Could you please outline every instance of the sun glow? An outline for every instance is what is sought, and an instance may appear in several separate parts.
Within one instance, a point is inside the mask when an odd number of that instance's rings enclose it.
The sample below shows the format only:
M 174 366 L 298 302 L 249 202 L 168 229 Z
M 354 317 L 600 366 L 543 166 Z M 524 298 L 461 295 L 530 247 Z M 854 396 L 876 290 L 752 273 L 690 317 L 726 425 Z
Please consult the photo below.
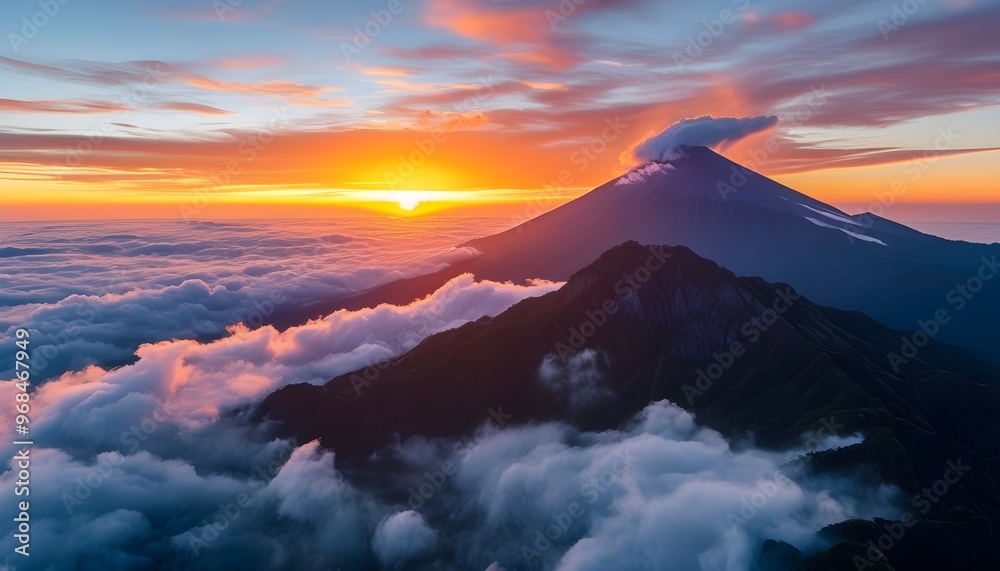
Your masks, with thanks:
M 420 204 L 419 200 L 413 197 L 402 198 L 398 203 L 401 208 L 408 211 L 412 211 Z
M 471 198 L 470 193 L 462 193 L 450 191 L 404 190 L 380 190 L 378 191 L 363 191 L 352 193 L 351 198 L 356 202 L 394 203 L 398 208 L 408 212 L 417 212 L 430 203 L 444 203 L 463 202 Z

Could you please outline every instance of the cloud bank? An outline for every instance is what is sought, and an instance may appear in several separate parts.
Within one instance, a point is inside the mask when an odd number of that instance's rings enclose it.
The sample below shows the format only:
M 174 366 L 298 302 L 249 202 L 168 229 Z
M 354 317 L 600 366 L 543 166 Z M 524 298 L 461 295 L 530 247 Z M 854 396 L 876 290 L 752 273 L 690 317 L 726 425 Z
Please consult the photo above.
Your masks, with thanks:
M 291 450 L 281 441 L 242 442 L 243 452 L 262 452 L 253 468 L 220 471 L 187 459 L 164 459 L 146 451 L 103 454 L 85 461 L 53 448 L 37 449 L 32 517 L 35 542 L 44 546 L 24 569 L 44 569 L 70 557 L 83 569 L 232 569 L 483 569 L 607 570 L 636 571 L 660 569 L 667 560 L 676 571 L 746 570 L 763 539 L 784 540 L 807 552 L 820 548 L 814 533 L 825 525 L 851 518 L 891 515 L 897 491 L 887 486 L 862 487 L 845 477 L 816 477 L 798 458 L 805 450 L 781 452 L 731 447 L 719 433 L 697 426 L 690 414 L 664 400 L 650 405 L 622 429 L 597 433 L 579 431 L 560 422 L 507 428 L 487 425 L 468 441 L 412 439 L 378 455 L 396 465 L 394 471 L 380 470 L 375 481 L 365 476 L 366 466 L 345 465 L 314 441 Z M 4 499 L 12 501 L 13 471 L 0 476 Z M 408 492 L 421 498 L 412 509 L 398 504 Z M 0 539 L 0 547 L 11 547 L 12 537 Z
M 377 497 L 357 491 L 334 467 L 334 453 L 311 443 L 292 451 L 289 443 L 275 438 L 270 427 L 227 413 L 254 403 L 285 383 L 322 381 L 400 354 L 430 335 L 502 311 L 526 297 L 545 294 L 561 284 L 539 281 L 527 286 L 479 281 L 468 274 L 456 277 L 433 294 L 406 306 L 385 305 L 357 311 L 341 311 L 280 333 L 270 325 L 251 330 L 242 325 L 231 326 L 224 338 L 206 343 L 179 339 L 141 345 L 135 363 L 114 369 L 92 367 L 64 374 L 37 387 L 32 399 L 32 436 L 45 446 L 33 449 L 33 538 L 46 549 L 36 551 L 27 568 L 46 569 L 63 560 L 79 561 L 81 568 L 146 569 L 150 567 L 228 569 L 239 560 L 243 567 L 326 569 L 329 563 L 344 562 L 345 568 L 364 568 L 383 560 L 389 569 L 430 549 L 435 535 L 410 515 L 384 520 L 376 548 L 370 545 L 378 523 L 391 510 L 374 508 Z M 10 484 L 3 493 L 3 505 L 13 509 L 15 471 L 9 463 L 0 480 Z M 0 382 L 0 393 L 13 400 L 14 381 Z M 9 410 L 2 413 L 4 422 L 13 423 Z M 13 458 L 9 444 L 2 452 Z
M 806 551 L 817 548 L 814 535 L 820 527 L 852 517 L 865 517 L 889 512 L 896 492 L 890 487 L 861 488 L 848 479 L 815 478 L 804 463 L 795 461 L 803 451 L 778 452 L 732 448 L 718 432 L 698 427 L 689 413 L 671 403 L 664 401 L 649 405 L 632 423 L 618 430 L 595 433 L 581 432 L 560 423 L 499 430 L 476 442 L 455 448 L 443 461 L 422 466 L 431 473 L 449 460 L 458 466 L 451 487 L 443 486 L 420 507 L 426 521 L 453 545 L 438 555 L 459 569 L 481 569 L 495 562 L 507 569 L 602 570 L 636 571 L 662 569 L 665 560 L 677 571 L 747 569 L 763 539 L 782 539 Z
M 172 221 L 116 222 L 86 222 L 58 225 L 16 224 L 0 253 L 5 262 L 0 270 L 0 336 L 11 336 L 18 326 L 33 330 L 33 381 L 40 382 L 94 365 L 106 368 L 130 364 L 139 345 L 177 339 L 212 340 L 225 336 L 227 326 L 242 322 L 254 329 L 290 308 L 299 309 L 399 278 L 432 272 L 473 254 L 451 246 L 493 227 L 482 221 L 396 223 L 378 221 L 338 221 L 336 234 L 322 221 L 309 223 L 276 221 L 264 227 L 240 222 L 195 224 Z M 1 353 L 0 379 L 13 378 L 13 353 Z
M 660 133 L 648 137 L 623 154 L 622 163 L 633 166 L 654 161 L 665 161 L 677 159 L 683 146 L 703 146 L 711 148 L 724 147 L 748 136 L 774 126 L 779 119 L 775 116 L 759 116 L 739 118 L 727 117 L 712 117 L 708 115 L 676 122 Z
M 81 453 L 136 449 L 138 438 L 123 438 L 121 434 L 147 422 L 186 433 L 210 425 L 226 411 L 255 403 L 283 385 L 294 383 L 321 384 L 338 375 L 366 367 L 404 353 L 429 335 L 487 316 L 497 315 L 522 299 L 556 290 L 560 283 L 539 282 L 526 286 L 475 280 L 471 273 L 455 277 L 434 293 L 407 306 L 382 305 L 357 311 L 342 310 L 281 333 L 269 325 L 252 330 L 242 325 L 230 326 L 226 337 L 207 344 L 185 339 L 141 345 L 136 363 L 109 370 L 94 366 L 39 385 L 33 397 L 33 433 L 42 441 Z M 166 428 L 144 446 L 171 448 L 179 435 Z M 0 382 L 0 393 L 13 399 L 14 381 Z M 13 423 L 13 409 L 0 411 L 1 421 Z
M 498 570 L 534 568 L 565 571 L 659 569 L 667 557 L 677 571 L 746 569 L 762 539 L 781 539 L 809 552 L 818 528 L 847 518 L 891 515 L 895 491 L 885 486 L 861 487 L 847 476 L 816 477 L 797 459 L 803 451 L 783 453 L 729 445 L 719 433 L 698 427 L 690 414 L 668 402 L 654 403 L 617 431 L 585 432 L 563 423 L 496 426 L 483 410 L 484 425 L 467 440 L 412 438 L 350 463 L 313 441 L 297 446 L 276 437 L 273 425 L 249 420 L 246 410 L 276 388 L 291 383 L 315 383 L 402 354 L 428 336 L 504 310 L 526 297 L 547 294 L 561 285 L 539 281 L 526 286 L 476 280 L 469 274 L 454 278 L 435 293 L 411 304 L 338 312 L 285 331 L 231 324 L 216 341 L 173 339 L 141 344 L 129 365 L 68 371 L 38 386 L 32 398 L 32 518 L 32 544 L 40 546 L 22 569 L 51 569 L 70 559 L 81 569 L 425 569 Z M 563 407 L 582 412 L 614 396 L 601 386 L 608 357 L 589 350 L 563 363 L 548 357 L 537 368 L 539 386 L 564 396 Z M 150 335 L 167 334 L 182 321 L 158 320 L 160 315 L 185 311 L 183 299 L 201 299 L 203 308 L 226 307 L 230 291 L 183 280 L 158 295 L 175 296 L 156 311 L 142 312 L 144 294 L 129 292 L 102 295 L 109 324 L 143 314 L 153 318 Z M 0 477 L 0 503 L 14 513 L 16 472 L 10 463 Z M 0 400 L 13 401 L 14 382 L 0 382 Z M 259 260 L 251 273 L 270 275 L 267 261 Z M 0 549 L 13 550 L 15 538 L 0 536 Z M 10 426 L 12 409 L 2 408 L 0 420 Z M 857 438 L 828 441 L 827 445 L 851 445 Z

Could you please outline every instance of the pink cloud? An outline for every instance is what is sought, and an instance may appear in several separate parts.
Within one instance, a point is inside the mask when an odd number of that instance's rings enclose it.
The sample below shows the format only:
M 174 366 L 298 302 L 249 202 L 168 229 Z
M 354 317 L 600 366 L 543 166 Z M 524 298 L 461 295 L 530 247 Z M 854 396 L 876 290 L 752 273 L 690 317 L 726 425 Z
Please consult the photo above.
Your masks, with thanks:
M 121 103 L 116 103 L 77 99 L 55 100 L 43 100 L 29 101 L 9 99 L 0 99 L 0 112 L 37 113 L 53 113 L 82 114 L 119 112 L 129 108 Z
M 398 77 L 406 77 L 414 74 L 414 70 L 409 68 L 398 67 L 363 66 L 360 69 L 365 75 Z
M 209 61 L 210 65 L 218 69 L 231 70 L 257 70 L 277 67 L 284 61 L 284 57 L 261 55 L 256 56 L 236 57 L 226 57 L 213 59 Z
M 179 111 L 211 115 L 217 115 L 232 114 L 233 112 L 202 104 L 185 102 L 170 102 L 157 105 L 157 109 L 173 111 Z
M 467 273 L 451 280 L 436 292 L 406 306 L 383 305 L 357 311 L 338 311 L 318 320 L 280 332 L 269 325 L 251 331 L 243 325 L 230 326 L 228 336 L 210 343 L 179 340 L 142 345 L 136 352 L 136 363 L 108 371 L 97 367 L 69 373 L 39 386 L 33 398 L 33 427 L 43 434 L 45 430 L 72 430 L 97 423 L 113 437 L 111 444 L 118 447 L 115 425 L 127 427 L 139 423 L 156 409 L 158 422 L 168 422 L 184 429 L 194 429 L 216 420 L 223 411 L 253 403 L 282 386 L 292 383 L 323 383 L 336 376 L 386 360 L 407 351 L 429 335 L 473 321 L 485 315 L 497 315 L 525 297 L 542 295 L 558 288 L 560 283 L 538 282 L 525 286 L 476 280 Z M 15 389 L 13 381 L 0 382 L 0 395 L 12 395 Z M 12 409 L 0 412 L 0 421 L 12 422 Z
M 801 28 L 809 26 L 814 23 L 814 17 L 810 12 L 803 10 L 798 11 L 792 11 L 780 13 L 771 16 L 771 20 L 780 27 L 788 29 L 797 28 Z
M 567 37 L 557 37 L 546 15 L 546 10 L 533 6 L 495 6 L 482 2 L 469 2 L 458 0 L 433 0 L 424 17 L 429 25 L 445 28 L 462 37 L 490 43 L 506 49 L 500 56 L 519 61 L 536 63 L 563 69 L 574 65 L 582 59 Z
M 203 89 L 222 92 L 287 97 L 300 97 L 304 98 L 313 97 L 325 91 L 339 89 L 332 87 L 310 85 L 289 81 L 273 81 L 257 83 L 245 83 L 234 81 L 224 81 L 193 74 L 183 76 L 184 81 L 190 85 Z

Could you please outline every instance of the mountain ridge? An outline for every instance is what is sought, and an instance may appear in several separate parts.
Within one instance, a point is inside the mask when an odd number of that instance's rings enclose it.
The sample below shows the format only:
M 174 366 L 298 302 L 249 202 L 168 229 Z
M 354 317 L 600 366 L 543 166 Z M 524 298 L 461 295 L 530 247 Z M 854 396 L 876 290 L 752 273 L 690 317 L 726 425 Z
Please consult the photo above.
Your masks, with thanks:
M 359 371 L 337 377 L 323 386 L 290 385 L 267 397 L 257 414 L 280 423 L 285 435 L 302 442 L 317 438 L 347 462 L 361 461 L 382 447 L 413 437 L 460 437 L 472 433 L 490 411 L 508 418 L 511 425 L 556 420 L 594 431 L 613 429 L 650 402 L 666 398 L 695 413 L 698 422 L 740 442 L 750 437 L 759 446 L 775 450 L 793 447 L 821 421 L 834 417 L 839 435 L 864 434 L 863 443 L 815 456 L 815 469 L 837 473 L 870 473 L 911 494 L 940 477 L 941 467 L 958 457 L 973 468 L 962 484 L 936 505 L 927 517 L 955 526 L 948 533 L 982 538 L 1000 518 L 999 429 L 991 417 L 1000 405 L 1000 367 L 978 362 L 965 350 L 930 341 L 918 356 L 893 373 L 883 356 L 901 334 L 860 313 L 819 307 L 790 286 L 739 276 L 684 247 L 649 247 L 631 241 L 611 249 L 575 274 L 558 291 L 522 301 L 501 314 L 431 336 L 409 352 L 379 366 L 373 379 Z M 947 561 L 951 555 L 927 551 L 927 546 L 893 554 L 898 561 Z M 986 569 L 982 553 L 956 539 L 954 549 L 970 550 L 974 568 Z M 849 526 L 830 531 L 852 542 L 865 534 Z M 957 513 L 974 514 L 972 527 L 955 519 Z

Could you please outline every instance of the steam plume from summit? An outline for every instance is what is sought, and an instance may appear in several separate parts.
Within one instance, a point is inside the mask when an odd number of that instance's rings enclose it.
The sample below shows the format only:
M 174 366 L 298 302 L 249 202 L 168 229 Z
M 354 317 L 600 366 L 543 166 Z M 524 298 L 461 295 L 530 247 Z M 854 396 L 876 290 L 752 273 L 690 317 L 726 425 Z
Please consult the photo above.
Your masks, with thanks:
M 774 126 L 779 119 L 775 116 L 759 116 L 739 118 L 706 116 L 684 119 L 671 125 L 660 133 L 650 136 L 625 152 L 621 157 L 623 166 L 634 166 L 652 161 L 672 160 L 678 158 L 680 148 L 686 146 L 702 146 L 712 148 L 731 144 L 750 135 Z

